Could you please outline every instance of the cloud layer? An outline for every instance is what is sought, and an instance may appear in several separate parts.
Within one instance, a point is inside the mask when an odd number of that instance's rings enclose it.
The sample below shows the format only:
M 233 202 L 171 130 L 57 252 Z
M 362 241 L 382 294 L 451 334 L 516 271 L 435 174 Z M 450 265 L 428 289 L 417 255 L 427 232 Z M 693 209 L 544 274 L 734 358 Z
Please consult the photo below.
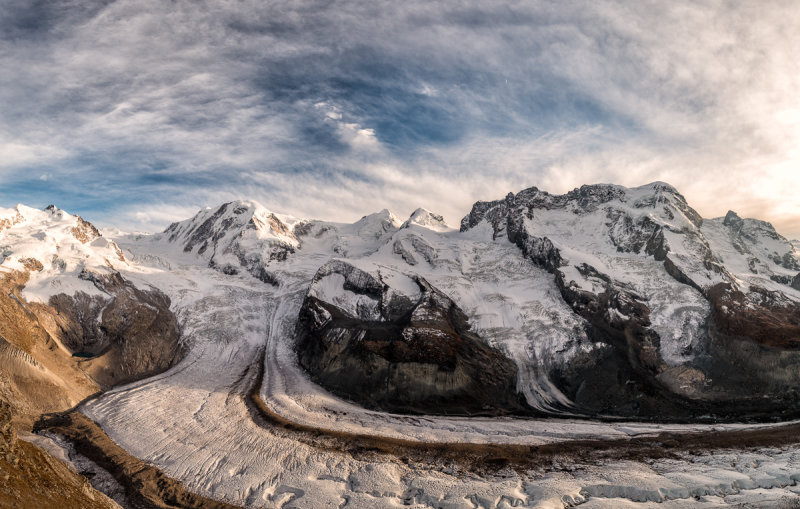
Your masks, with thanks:
M 631 186 L 662 179 L 678 187 L 704 216 L 723 215 L 728 209 L 772 221 L 785 235 L 800 237 L 800 68 L 800 4 L 793 1 L 675 1 L 511 2 L 501 6 L 489 2 L 263 1 L 57 0 L 49 1 L 11 0 L 0 16 L 0 66 L 0 115 L 0 204 L 60 205 L 102 223 L 154 230 L 199 208 L 233 198 L 253 198 L 278 212 L 349 221 L 385 206 L 403 215 L 420 205 L 439 212 L 455 223 L 477 199 L 494 199 L 531 185 L 561 193 L 584 183 L 613 182 Z

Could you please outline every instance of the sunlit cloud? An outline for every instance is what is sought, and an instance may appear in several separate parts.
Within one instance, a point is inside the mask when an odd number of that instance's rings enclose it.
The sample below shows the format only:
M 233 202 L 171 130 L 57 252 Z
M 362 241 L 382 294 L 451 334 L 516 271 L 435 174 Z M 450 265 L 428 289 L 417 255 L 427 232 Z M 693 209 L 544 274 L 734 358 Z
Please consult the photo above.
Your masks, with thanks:
M 0 66 L 16 71 L 0 75 L 0 207 L 22 202 L 41 207 L 52 202 L 105 224 L 140 230 L 159 229 L 199 208 L 235 198 L 252 198 L 279 212 L 345 221 L 387 207 L 402 215 L 424 205 L 456 224 L 475 200 L 495 199 L 531 185 L 562 193 L 584 183 L 611 182 L 634 186 L 660 179 L 674 184 L 705 217 L 724 215 L 727 210 L 771 221 L 786 236 L 800 237 L 800 205 L 794 194 L 800 183 L 800 4 L 790 1 L 729 3 L 684 1 L 511 2 L 501 6 L 486 2 L 317 2 L 101 0 L 37 2 L 11 0 L 0 17 Z

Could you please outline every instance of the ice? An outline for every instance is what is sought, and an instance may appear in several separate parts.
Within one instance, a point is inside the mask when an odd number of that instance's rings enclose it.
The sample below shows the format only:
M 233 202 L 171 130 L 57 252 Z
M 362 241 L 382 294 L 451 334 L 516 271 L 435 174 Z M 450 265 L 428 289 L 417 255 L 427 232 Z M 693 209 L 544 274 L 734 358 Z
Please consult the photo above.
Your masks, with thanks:
M 244 399 L 262 371 L 260 397 L 269 410 L 288 421 L 329 432 L 326 436 L 366 435 L 387 440 L 405 440 L 428 444 L 475 444 L 556 445 L 577 440 L 608 440 L 655 436 L 667 432 L 703 433 L 768 425 L 725 424 L 716 426 L 622 422 L 607 423 L 575 419 L 466 418 L 395 415 L 365 409 L 333 395 L 311 382 L 296 360 L 292 342 L 298 313 L 317 269 L 333 259 L 343 259 L 410 297 L 420 292 L 411 275 L 422 277 L 449 295 L 469 316 L 471 329 L 508 354 L 520 366 L 519 387 L 531 405 L 541 408 L 569 407 L 569 402 L 537 367 L 568 363 L 579 353 L 602 348 L 585 337 L 583 321 L 565 304 L 551 275 L 524 258 L 518 248 L 483 224 L 463 233 L 412 221 L 405 228 L 386 210 L 351 225 L 313 221 L 308 234 L 291 239 L 270 214 L 290 229 L 301 221 L 267 211 L 256 204 L 236 203 L 266 226 L 240 245 L 244 250 L 262 250 L 264 241 L 281 240 L 297 249 L 284 260 L 268 264 L 280 284 L 268 285 L 245 272 L 227 275 L 208 267 L 208 258 L 169 240 L 169 235 L 122 235 L 85 244 L 70 239 L 75 217 L 22 208 L 0 211 L 0 217 L 20 217 L 24 220 L 0 233 L 4 270 L 20 267 L 19 257 L 35 255 L 46 267 L 34 275 L 24 295 L 41 300 L 56 292 L 92 291 L 77 275 L 81 267 L 99 270 L 107 261 L 138 286 L 154 285 L 169 295 L 189 351 L 185 359 L 165 373 L 112 390 L 82 405 L 79 410 L 97 422 L 117 444 L 203 495 L 246 507 L 456 507 L 460 508 L 551 507 L 722 507 L 746 504 L 797 502 L 800 450 L 796 447 L 702 454 L 676 453 L 671 458 L 640 461 L 609 460 L 532 468 L 459 470 L 434 454 L 425 461 L 412 461 L 399 455 L 371 452 L 343 452 L 339 442 L 322 443 L 256 418 Z M 529 228 L 550 238 L 569 261 L 565 274 L 589 290 L 602 285 L 573 268 L 585 262 L 631 286 L 647 300 L 654 328 L 662 337 L 662 356 L 677 367 L 691 354 L 697 320 L 709 311 L 698 290 L 676 282 L 655 259 L 644 254 L 621 255 L 601 230 L 606 214 L 601 209 L 583 222 L 571 212 L 544 211 L 535 216 Z M 333 273 L 319 279 L 314 290 L 348 308 L 370 297 L 345 291 L 343 276 Z M 636 214 L 651 214 L 633 206 L 653 188 L 635 190 L 619 205 Z M 174 227 L 179 236 L 207 221 L 215 211 L 210 209 L 197 218 Z M 703 229 L 715 250 L 729 241 L 713 223 Z M 413 267 L 391 247 L 398 240 L 422 260 Z M 666 220 L 677 229 L 691 224 L 681 212 Z M 126 262 L 115 259 L 117 243 L 123 248 Z M 735 248 L 720 248 L 723 257 L 733 259 Z M 676 257 L 685 246 L 677 241 Z M 744 265 L 732 265 L 737 276 Z

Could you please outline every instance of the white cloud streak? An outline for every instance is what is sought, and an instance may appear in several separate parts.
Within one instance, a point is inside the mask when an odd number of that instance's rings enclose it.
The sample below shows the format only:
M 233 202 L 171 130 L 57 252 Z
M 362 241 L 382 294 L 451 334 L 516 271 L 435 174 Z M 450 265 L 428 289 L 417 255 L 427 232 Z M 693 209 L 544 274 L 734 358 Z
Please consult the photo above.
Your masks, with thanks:
M 52 2 L 29 8 L 14 2 L 0 26 L 7 35 L 0 47 L 0 66 L 18 71 L 0 75 L 0 172 L 0 202 L 46 201 L 95 213 L 106 225 L 118 221 L 133 229 L 157 228 L 197 207 L 239 197 L 253 198 L 276 210 L 296 215 L 350 220 L 386 206 L 404 214 L 421 205 L 444 214 L 454 224 L 478 199 L 493 199 L 531 185 L 559 193 L 584 183 L 613 182 L 631 186 L 662 179 L 678 187 L 704 216 L 718 216 L 733 208 L 742 215 L 771 220 L 783 234 L 800 238 L 800 107 L 800 5 L 792 1 L 682 1 L 510 2 L 503 6 L 482 2 L 260 2 L 117 0 L 102 7 L 91 2 Z

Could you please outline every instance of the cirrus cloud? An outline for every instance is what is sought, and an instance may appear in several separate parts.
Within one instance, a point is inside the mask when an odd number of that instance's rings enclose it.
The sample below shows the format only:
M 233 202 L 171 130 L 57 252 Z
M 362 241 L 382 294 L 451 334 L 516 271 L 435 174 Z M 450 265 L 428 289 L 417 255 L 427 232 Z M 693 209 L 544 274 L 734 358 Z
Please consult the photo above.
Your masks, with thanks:
M 794 195 L 800 183 L 800 61 L 800 6 L 796 2 L 648 1 L 489 2 L 261 1 L 58 0 L 47 2 L 11 0 L 0 17 L 0 65 L 15 72 L 0 75 L 0 202 L 42 205 L 52 202 L 106 224 L 121 224 L 134 229 L 160 228 L 188 210 L 238 197 L 257 199 L 278 212 L 348 221 L 385 206 L 403 214 L 423 205 L 456 222 L 475 200 L 496 198 L 530 185 L 560 193 L 583 183 L 615 182 L 631 186 L 662 179 L 678 187 L 704 216 L 719 216 L 729 209 L 771 221 L 786 235 L 800 237 L 800 204 Z

